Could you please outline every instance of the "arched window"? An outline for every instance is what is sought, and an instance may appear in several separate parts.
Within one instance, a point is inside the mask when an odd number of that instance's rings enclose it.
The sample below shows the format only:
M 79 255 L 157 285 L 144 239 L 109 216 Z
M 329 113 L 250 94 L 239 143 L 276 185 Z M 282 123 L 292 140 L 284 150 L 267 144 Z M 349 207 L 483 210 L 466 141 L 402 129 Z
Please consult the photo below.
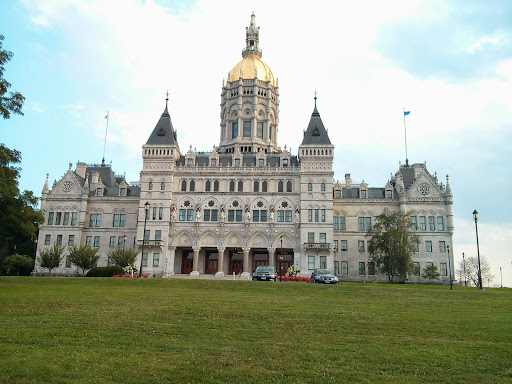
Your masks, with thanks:
M 312 192 L 312 183 L 308 183 L 308 192 Z
M 220 181 L 216 180 L 214 182 L 214 191 L 217 192 L 219 191 L 219 182 Z
M 278 184 L 278 192 L 283 192 L 283 181 L 279 181 Z
M 254 192 L 259 192 L 259 181 L 254 181 Z
M 153 182 L 149 182 L 148 188 L 149 190 L 153 190 Z
M 187 184 L 186 180 L 182 180 L 181 187 L 181 191 L 186 191 Z
M 262 184 L 262 192 L 267 192 L 267 181 L 263 181 Z
M 325 192 L 325 183 L 322 183 L 321 186 L 321 191 L 324 192 Z
M 205 184 L 205 191 L 209 191 L 207 192 L 211 191 L 211 181 L 209 180 L 207 180 Z
M 193 180 L 190 181 L 189 189 L 191 192 L 195 191 L 195 181 Z
M 243 181 L 241 180 L 239 181 L 238 182 L 238 192 L 243 192 Z
M 292 192 L 292 183 L 291 181 L 287 181 L 287 192 Z
M 235 182 L 234 180 L 230 180 L 229 189 L 230 192 L 234 192 L 235 190 Z
M 161 182 L 161 189 L 162 191 L 165 190 L 165 183 L 163 182 Z

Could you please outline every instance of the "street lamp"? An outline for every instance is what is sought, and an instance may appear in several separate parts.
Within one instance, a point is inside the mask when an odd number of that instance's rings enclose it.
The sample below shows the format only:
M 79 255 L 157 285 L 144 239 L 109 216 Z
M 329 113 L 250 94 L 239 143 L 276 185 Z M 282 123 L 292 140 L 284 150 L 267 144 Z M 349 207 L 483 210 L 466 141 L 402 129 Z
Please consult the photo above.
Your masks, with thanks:
M 500 288 L 503 288 L 502 281 L 502 267 L 500 267 Z
M 480 258 L 479 249 L 478 229 L 477 225 L 478 217 L 478 213 L 475 209 L 473 212 L 473 217 L 475 222 L 476 236 L 477 246 L 478 266 L 478 285 L 479 285 L 478 289 L 482 291 L 484 290 L 482 283 L 481 272 Z
M 463 258 L 463 265 L 464 275 L 464 279 L 465 287 L 467 287 L 466 269 L 465 262 L 465 255 L 464 253 L 462 254 Z
M 126 235 L 123 235 L 122 239 L 123 237 L 123 263 L 125 259 L 125 249 L 126 237 L 127 239 Z
M 145 238 L 146 228 L 146 224 L 149 210 L 149 206 L 150 206 L 149 202 L 146 202 L 144 205 L 145 216 L 144 223 L 144 227 L 142 245 L 142 249 L 140 266 L 139 273 L 139 277 L 143 276 L 142 275 L 142 272 L 144 252 Z
M 283 251 L 282 252 L 283 244 L 283 238 L 281 234 L 280 238 L 280 242 L 281 248 L 279 260 L 279 272 L 280 282 L 282 282 L 282 269 Z
M 450 253 L 450 247 L 451 246 L 447 245 L 448 258 L 449 270 L 450 288 L 451 291 L 453 289 L 452 278 L 451 270 Z

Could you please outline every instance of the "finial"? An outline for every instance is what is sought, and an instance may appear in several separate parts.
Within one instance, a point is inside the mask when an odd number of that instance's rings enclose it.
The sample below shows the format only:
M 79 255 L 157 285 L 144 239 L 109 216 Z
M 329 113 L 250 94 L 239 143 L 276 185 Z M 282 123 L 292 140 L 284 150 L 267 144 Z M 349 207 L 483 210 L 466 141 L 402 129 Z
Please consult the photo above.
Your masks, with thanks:
M 49 175 L 49 173 L 46 174 L 46 178 L 48 181 Z
M 69 163 L 69 169 L 70 171 L 72 167 L 72 163 Z
M 314 95 L 314 100 L 315 102 L 314 109 L 313 113 L 316 114 L 318 114 L 317 105 L 316 100 L 317 102 L 317 92 L 315 88 Z
M 446 178 L 448 184 L 449 179 L 449 175 L 447 173 Z

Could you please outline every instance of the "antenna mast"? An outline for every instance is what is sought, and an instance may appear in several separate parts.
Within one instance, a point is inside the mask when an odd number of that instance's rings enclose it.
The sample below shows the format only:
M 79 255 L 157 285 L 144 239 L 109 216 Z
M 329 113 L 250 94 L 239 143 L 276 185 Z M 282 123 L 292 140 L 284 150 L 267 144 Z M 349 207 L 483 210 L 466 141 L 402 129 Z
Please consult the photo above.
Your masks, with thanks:
M 105 156 L 106 144 L 108 128 L 109 116 L 109 111 L 107 111 L 107 115 L 105 116 L 106 122 L 106 127 L 104 143 L 104 148 L 102 162 L 102 167 L 106 166 L 105 165 Z

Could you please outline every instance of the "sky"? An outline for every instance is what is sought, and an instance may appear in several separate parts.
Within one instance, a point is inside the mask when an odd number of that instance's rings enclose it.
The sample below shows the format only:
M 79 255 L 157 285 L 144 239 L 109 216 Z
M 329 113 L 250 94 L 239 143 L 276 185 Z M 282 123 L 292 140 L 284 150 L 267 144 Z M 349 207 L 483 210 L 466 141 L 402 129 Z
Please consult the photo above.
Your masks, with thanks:
M 72 162 L 100 163 L 103 156 L 106 112 L 110 115 L 105 157 L 117 174 L 126 174 L 127 181 L 137 181 L 142 167 L 141 149 L 165 108 L 165 92 L 169 92 L 169 109 L 181 149 L 211 150 L 220 140 L 220 95 L 223 80 L 240 59 L 251 14 L 255 12 L 264 60 L 279 80 L 280 104 L 279 146 L 287 145 L 295 155 L 314 106 L 314 91 L 318 90 L 318 109 L 335 147 L 334 176 L 341 181 L 348 172 L 354 181 L 364 181 L 371 187 L 383 187 L 405 158 L 403 109 L 408 110 L 407 123 L 408 158 L 410 163 L 426 163 L 429 171 L 443 180 L 448 173 L 454 197 L 455 228 L 453 249 L 456 264 L 465 256 L 477 255 L 473 210 L 479 210 L 480 254 L 486 258 L 495 277 L 489 285 L 499 285 L 501 266 L 504 286 L 512 287 L 512 185 L 510 168 L 512 146 L 512 2 L 496 0 L 406 1 L 345 1 L 285 2 L 268 1 L 102 0 L 4 0 L 0 2 L 0 34 L 5 35 L 4 48 L 15 53 L 3 76 L 26 97 L 23 115 L 0 121 L 0 142 L 22 152 L 20 187 L 40 194 L 48 172 L 52 181 L 61 177 Z

